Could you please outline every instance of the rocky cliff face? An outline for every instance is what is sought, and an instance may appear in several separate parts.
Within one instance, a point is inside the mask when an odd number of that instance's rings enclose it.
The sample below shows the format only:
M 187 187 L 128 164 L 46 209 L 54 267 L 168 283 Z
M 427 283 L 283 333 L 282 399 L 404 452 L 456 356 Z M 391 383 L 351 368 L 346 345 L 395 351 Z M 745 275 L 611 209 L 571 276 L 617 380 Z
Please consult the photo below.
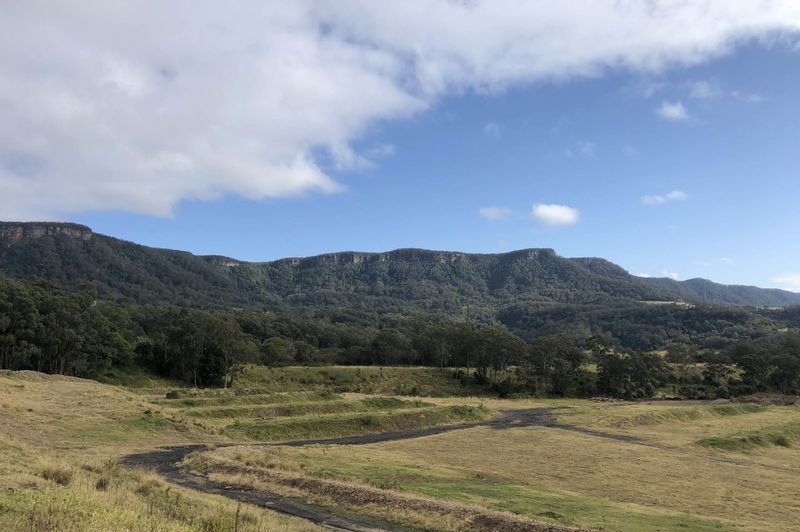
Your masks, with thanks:
M 60 235 L 83 240 L 89 240 L 92 236 L 92 230 L 88 227 L 79 224 L 34 222 L 24 223 L 0 222 L 0 242 L 6 246 L 10 246 L 15 244 L 25 238 L 36 239 L 48 236 L 53 236 Z

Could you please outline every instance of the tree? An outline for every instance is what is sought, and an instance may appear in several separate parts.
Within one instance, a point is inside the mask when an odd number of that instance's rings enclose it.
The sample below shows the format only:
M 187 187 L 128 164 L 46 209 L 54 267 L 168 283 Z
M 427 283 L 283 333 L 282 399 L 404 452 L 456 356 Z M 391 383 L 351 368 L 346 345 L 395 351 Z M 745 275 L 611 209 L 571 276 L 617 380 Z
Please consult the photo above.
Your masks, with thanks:
M 376 336 L 372 342 L 371 347 L 371 354 L 372 362 L 376 364 L 385 365 L 399 364 L 409 360 L 411 353 L 411 342 L 403 335 L 399 331 L 392 329 L 382 329 Z
M 598 372 L 597 386 L 600 392 L 616 397 L 627 399 L 634 399 L 652 397 L 658 387 L 666 382 L 668 372 L 664 362 L 658 355 L 647 353 L 636 353 L 628 351 L 607 349 L 600 352 L 597 358 Z
M 260 351 L 262 363 L 269 366 L 278 365 L 285 365 L 294 363 L 296 360 L 295 356 L 296 354 L 294 342 L 290 340 L 276 336 L 266 340 L 261 344 Z
M 693 345 L 678 343 L 668 345 L 665 360 L 670 363 L 675 364 L 678 368 L 681 380 L 687 380 L 689 373 L 689 367 L 691 363 L 695 361 L 698 353 L 697 347 Z
M 543 384 L 545 393 L 552 395 L 565 396 L 576 384 L 579 370 L 585 359 L 584 355 L 571 340 L 563 336 L 556 335 L 539 338 L 531 344 L 529 352 L 529 362 L 534 373 L 540 377 Z
M 491 370 L 494 378 L 497 378 L 497 372 L 501 373 L 500 380 L 505 379 L 508 368 L 512 363 L 523 361 L 527 354 L 528 346 L 526 342 L 501 326 L 491 325 L 478 330 L 476 341 L 478 354 L 477 361 L 479 372 L 485 375 Z

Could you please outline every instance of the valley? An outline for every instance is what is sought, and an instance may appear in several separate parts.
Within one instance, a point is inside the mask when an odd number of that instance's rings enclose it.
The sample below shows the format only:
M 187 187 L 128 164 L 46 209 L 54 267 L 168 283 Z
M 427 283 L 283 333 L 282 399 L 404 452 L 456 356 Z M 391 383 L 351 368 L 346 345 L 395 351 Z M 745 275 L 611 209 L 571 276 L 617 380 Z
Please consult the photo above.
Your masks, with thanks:
M 58 521 L 58 530 L 104 530 L 113 521 L 138 530 L 262 530 L 309 530 L 321 525 L 353 530 L 675 530 L 793 530 L 797 510 L 798 460 L 800 405 L 716 402 L 601 402 L 573 399 L 505 399 L 446 394 L 412 397 L 382 393 L 413 369 L 397 369 L 375 393 L 345 391 L 358 369 L 329 368 L 340 377 L 305 391 L 292 390 L 292 368 L 275 369 L 273 378 L 287 382 L 287 391 L 270 384 L 260 389 L 258 367 L 245 387 L 228 390 L 175 387 L 172 382 L 153 380 L 138 388 L 105 385 L 86 380 L 27 372 L 7 372 L 0 376 L 0 400 L 3 412 L 0 523 L 6 529 L 45 528 Z M 755 431 L 783 433 L 783 439 L 762 439 L 740 447 L 707 442 L 735 440 Z M 445 392 L 450 377 L 446 369 L 429 375 L 430 386 L 441 383 Z

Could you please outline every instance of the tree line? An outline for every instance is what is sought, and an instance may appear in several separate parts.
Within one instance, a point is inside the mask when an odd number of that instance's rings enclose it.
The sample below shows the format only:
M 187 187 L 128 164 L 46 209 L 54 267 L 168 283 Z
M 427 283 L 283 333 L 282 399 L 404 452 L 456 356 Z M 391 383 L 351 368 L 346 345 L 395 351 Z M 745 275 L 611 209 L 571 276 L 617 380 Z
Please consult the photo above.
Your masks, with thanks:
M 683 396 L 720 396 L 764 390 L 797 393 L 800 385 L 800 334 L 791 331 L 735 342 L 722 349 L 699 349 L 687 343 L 672 343 L 664 356 L 627 348 L 616 338 L 596 334 L 580 339 L 557 334 L 543 335 L 528 341 L 496 323 L 481 323 L 440 318 L 388 316 L 376 323 L 354 312 L 262 312 L 246 310 L 204 310 L 180 307 L 118 304 L 98 301 L 90 286 L 76 292 L 65 292 L 44 281 L 20 281 L 0 277 L 0 369 L 26 369 L 101 379 L 111 369 L 139 368 L 197 386 L 230 386 L 243 364 L 285 365 L 344 364 L 383 365 L 423 365 L 452 369 L 455 377 L 486 385 L 501 395 L 589 396 L 599 394 L 628 398 L 649 397 L 666 384 Z

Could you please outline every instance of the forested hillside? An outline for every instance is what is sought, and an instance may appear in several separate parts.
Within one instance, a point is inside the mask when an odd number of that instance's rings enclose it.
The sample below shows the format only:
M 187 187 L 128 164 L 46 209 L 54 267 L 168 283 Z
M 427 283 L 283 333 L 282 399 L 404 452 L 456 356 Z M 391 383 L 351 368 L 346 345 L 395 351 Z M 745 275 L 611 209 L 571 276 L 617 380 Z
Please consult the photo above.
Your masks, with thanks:
M 197 256 L 184 252 L 151 248 L 94 233 L 89 228 L 73 224 L 37 223 L 0 223 L 0 272 L 19 278 L 42 277 L 67 290 L 91 286 L 100 299 L 124 303 L 263 309 L 307 308 L 320 309 L 346 308 L 375 314 L 435 314 L 473 319 L 492 319 L 507 306 L 591 305 L 616 306 L 624 302 L 685 300 L 690 302 L 732 305 L 777 306 L 800 304 L 800 294 L 776 290 L 721 285 L 702 280 L 678 281 L 638 278 L 606 260 L 591 258 L 565 259 L 549 249 L 532 249 L 492 255 L 405 249 L 382 253 L 345 252 L 298 259 L 286 259 L 262 263 L 247 263 L 220 256 Z
M 652 396 L 657 387 L 669 383 L 681 395 L 710 397 L 775 388 L 791 393 L 800 387 L 800 334 L 784 327 L 794 316 L 791 311 L 760 315 L 745 310 L 708 307 L 650 306 L 651 314 L 641 314 L 644 308 L 630 308 L 619 314 L 607 309 L 589 311 L 590 321 L 567 314 L 552 321 L 525 324 L 528 334 L 524 338 L 500 324 L 417 316 L 412 318 L 361 316 L 345 312 L 309 313 L 294 311 L 270 312 L 228 309 L 213 310 L 101 302 L 89 291 L 65 292 L 44 281 L 17 281 L 0 276 L 0 369 L 26 369 L 104 379 L 128 375 L 141 369 L 198 386 L 227 386 L 234 382 L 245 364 L 282 365 L 421 365 L 452 369 L 462 383 L 485 386 L 500 394 L 590 395 L 600 393 L 629 398 Z M 646 351 L 656 347 L 668 349 L 666 359 L 681 369 L 673 372 L 658 355 Z M 687 371 L 690 365 L 703 363 L 703 375 Z M 743 370 L 741 376 L 730 368 L 734 362 Z M 417 393 L 411 388 L 397 393 Z

